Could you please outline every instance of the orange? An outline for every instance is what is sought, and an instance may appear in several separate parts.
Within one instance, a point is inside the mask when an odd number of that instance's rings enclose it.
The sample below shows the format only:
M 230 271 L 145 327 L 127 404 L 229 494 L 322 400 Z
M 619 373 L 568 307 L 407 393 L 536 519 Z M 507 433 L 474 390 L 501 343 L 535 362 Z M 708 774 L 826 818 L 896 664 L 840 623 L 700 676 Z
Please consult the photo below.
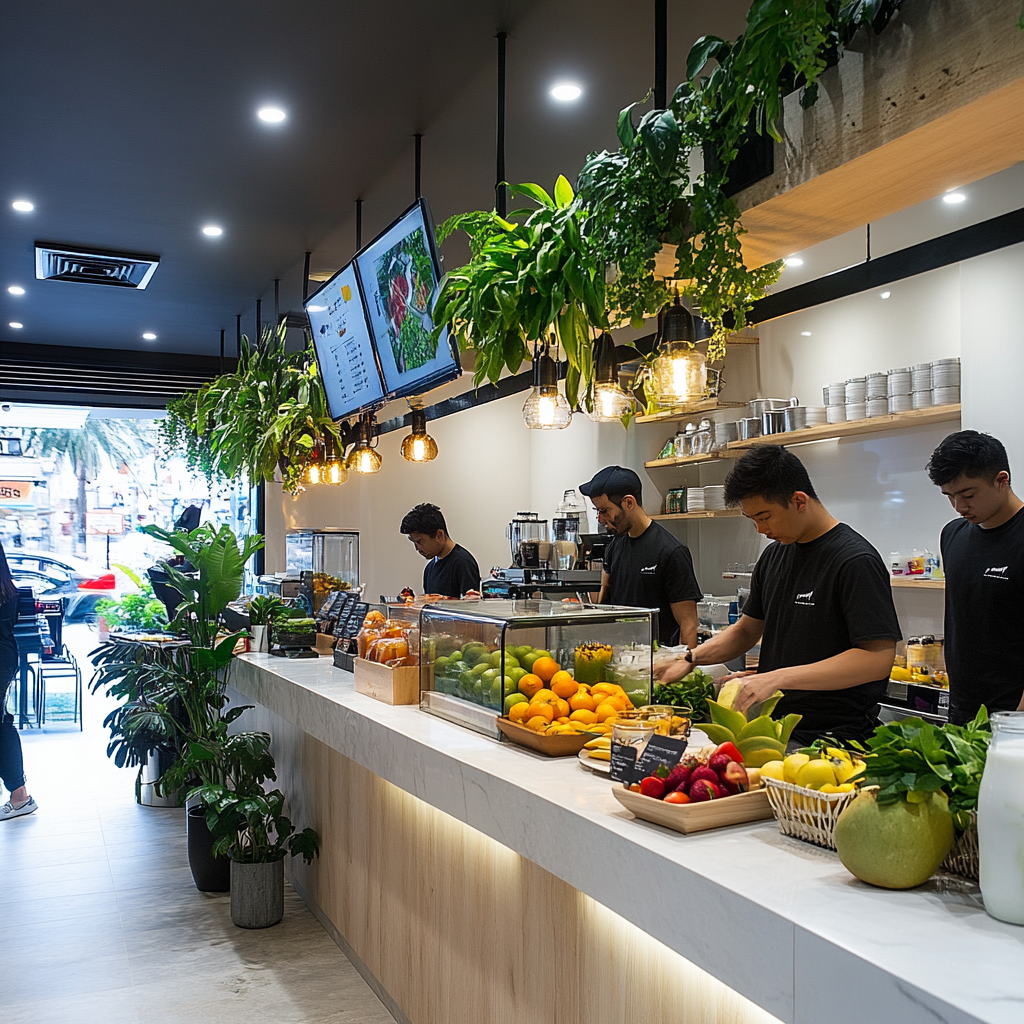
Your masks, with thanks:
M 588 725 L 597 722 L 597 716 L 593 710 L 583 709 L 573 710 L 569 717 L 569 720 Z M 522 705 L 515 705 L 516 708 Z
M 536 732 L 541 732 L 545 730 L 549 723 L 549 720 L 539 714 L 528 719 L 525 723 L 526 727 Z
M 588 712 L 593 712 L 597 705 L 597 703 L 593 697 L 586 693 L 582 692 L 578 692 L 567 699 L 571 709 L 574 711 L 582 710 Z
M 605 705 L 609 705 L 613 707 L 618 711 L 624 711 L 629 703 L 628 699 L 623 695 L 616 694 L 609 697 L 601 704 Z
M 565 724 L 569 721 L 569 717 L 565 716 L 561 716 L 554 720 L 559 724 Z
M 537 702 L 553 703 L 558 699 L 551 689 L 543 688 L 537 691 L 531 699 L 532 701 Z
M 567 699 L 574 695 L 579 689 L 579 685 L 573 678 L 569 672 L 563 670 L 556 673 L 552 678 L 550 683 L 550 687 L 556 694 L 559 698 Z
M 519 691 L 531 699 L 543 686 L 543 681 L 537 676 L 533 674 L 527 674 L 520 678 L 518 686 Z
M 560 671 L 560 667 L 554 659 L 549 657 L 541 657 L 536 660 L 533 665 L 533 674 L 539 676 L 543 681 L 548 682 Z
M 582 683 L 578 683 L 578 692 L 583 693 L 590 695 L 591 693 L 591 686 L 587 684 Z
M 605 683 L 601 682 L 592 686 L 591 691 L 592 695 L 605 694 L 610 695 L 618 691 L 616 684 Z
M 567 719 L 570 713 L 571 709 L 567 701 L 557 697 L 553 703 L 556 709 L 557 716 Z
M 605 722 L 617 718 L 619 709 L 605 701 L 596 709 L 597 722 Z
M 529 716 L 529 704 L 526 702 L 521 702 L 510 708 L 508 716 L 510 721 L 522 724 L 526 721 Z
M 537 717 L 543 717 L 546 723 L 550 723 L 554 718 L 554 710 L 550 704 L 531 702 L 528 706 L 527 719 L 531 720 Z

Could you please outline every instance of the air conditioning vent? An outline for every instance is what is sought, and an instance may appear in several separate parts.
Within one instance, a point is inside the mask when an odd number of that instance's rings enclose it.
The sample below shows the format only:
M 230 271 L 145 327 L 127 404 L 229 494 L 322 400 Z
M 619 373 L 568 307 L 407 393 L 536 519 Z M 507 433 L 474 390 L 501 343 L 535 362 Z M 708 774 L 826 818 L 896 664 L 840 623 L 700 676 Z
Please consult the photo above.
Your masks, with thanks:
M 40 280 L 59 280 L 142 290 L 146 288 L 159 263 L 160 256 L 137 254 L 108 250 L 76 248 L 51 243 L 37 242 L 35 247 L 36 261 L 36 278 Z

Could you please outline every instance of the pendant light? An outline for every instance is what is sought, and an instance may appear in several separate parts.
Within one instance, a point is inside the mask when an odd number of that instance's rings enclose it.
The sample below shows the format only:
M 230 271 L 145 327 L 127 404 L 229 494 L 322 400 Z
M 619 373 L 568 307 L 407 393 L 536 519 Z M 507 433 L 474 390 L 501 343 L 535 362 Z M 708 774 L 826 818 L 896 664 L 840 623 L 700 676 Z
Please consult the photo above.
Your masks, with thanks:
M 549 349 L 546 343 L 543 350 L 535 350 L 533 363 L 534 379 L 533 389 L 523 408 L 524 422 L 527 428 L 544 430 L 563 429 L 569 425 L 572 417 L 572 411 L 567 400 L 558 390 L 558 374 L 557 365 L 548 353 Z
M 321 452 L 318 446 L 314 446 L 303 469 L 301 478 L 303 483 L 307 485 L 317 485 L 324 481 L 324 465 L 321 459 Z
M 706 360 L 704 355 L 693 348 L 696 338 L 694 320 L 690 312 L 682 304 L 677 290 L 673 304 L 663 310 L 661 336 L 660 355 L 655 359 L 653 381 L 659 404 L 676 405 L 698 401 L 704 397 L 707 379 Z
M 382 464 L 382 458 L 372 446 L 375 425 L 372 413 L 364 416 L 360 419 L 358 430 L 358 439 L 355 446 L 346 461 L 346 468 L 350 471 L 366 474 L 378 473 Z
M 334 438 L 329 435 L 326 440 L 326 456 L 322 472 L 324 482 L 333 485 L 342 485 L 348 480 L 348 472 L 343 459 L 336 454 Z
M 403 440 L 401 451 L 404 458 L 409 462 L 420 463 L 432 461 L 438 455 L 438 448 L 435 440 L 426 433 L 426 412 L 422 409 L 412 409 L 411 433 Z
M 618 422 L 633 409 L 634 398 L 625 392 L 619 384 L 614 342 L 610 334 L 603 332 L 594 344 L 595 374 L 591 407 L 586 414 L 594 422 Z

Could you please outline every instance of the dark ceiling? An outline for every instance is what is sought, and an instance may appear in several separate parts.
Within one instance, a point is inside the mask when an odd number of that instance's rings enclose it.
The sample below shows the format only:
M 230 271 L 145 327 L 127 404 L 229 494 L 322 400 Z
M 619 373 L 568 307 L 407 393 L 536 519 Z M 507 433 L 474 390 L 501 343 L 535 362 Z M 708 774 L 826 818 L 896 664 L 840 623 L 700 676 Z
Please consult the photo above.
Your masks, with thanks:
M 509 30 L 509 179 L 550 182 L 559 170 L 574 175 L 588 150 L 614 144 L 614 118 L 619 107 L 643 94 L 652 80 L 653 0 L 305 0 L 295 3 L 244 0 L 69 3 L 64 0 L 5 0 L 1 17 L 6 48 L 0 70 L 0 341 L 215 355 L 219 329 L 227 329 L 231 355 L 237 313 L 250 333 L 255 299 L 262 295 L 265 321 L 272 318 L 274 278 L 282 278 L 281 310 L 300 308 L 302 252 L 313 251 L 313 270 L 335 270 L 351 253 L 353 200 L 365 195 L 364 242 L 412 201 L 412 134 L 425 132 L 423 187 L 437 217 L 492 202 L 494 130 L 494 33 Z M 33 244 L 38 240 L 159 254 L 162 262 L 145 292 L 34 279 Z M 744 0 L 670 0 L 670 87 L 679 79 L 689 44 L 703 32 L 741 32 Z M 547 86 L 558 76 L 575 77 L 587 86 L 582 104 L 562 109 L 547 97 Z M 284 125 L 266 127 L 254 114 L 270 102 L 290 113 Z M 35 212 L 19 215 L 9 205 L 20 197 L 35 202 Z M 224 236 L 208 240 L 199 229 L 208 222 L 224 226 Z M 23 285 L 25 296 L 8 295 L 9 285 Z M 153 344 L 141 340 L 145 330 L 159 335 Z

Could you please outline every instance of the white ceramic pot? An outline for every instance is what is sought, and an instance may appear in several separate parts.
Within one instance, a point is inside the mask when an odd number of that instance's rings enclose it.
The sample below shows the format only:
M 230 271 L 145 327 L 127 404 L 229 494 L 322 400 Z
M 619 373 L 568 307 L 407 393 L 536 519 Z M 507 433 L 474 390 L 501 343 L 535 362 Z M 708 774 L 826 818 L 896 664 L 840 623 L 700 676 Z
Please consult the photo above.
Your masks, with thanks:
M 252 649 L 256 652 L 267 652 L 269 648 L 267 638 L 267 633 L 268 627 L 265 625 L 254 625 L 250 627 L 253 635 L 253 642 Z

